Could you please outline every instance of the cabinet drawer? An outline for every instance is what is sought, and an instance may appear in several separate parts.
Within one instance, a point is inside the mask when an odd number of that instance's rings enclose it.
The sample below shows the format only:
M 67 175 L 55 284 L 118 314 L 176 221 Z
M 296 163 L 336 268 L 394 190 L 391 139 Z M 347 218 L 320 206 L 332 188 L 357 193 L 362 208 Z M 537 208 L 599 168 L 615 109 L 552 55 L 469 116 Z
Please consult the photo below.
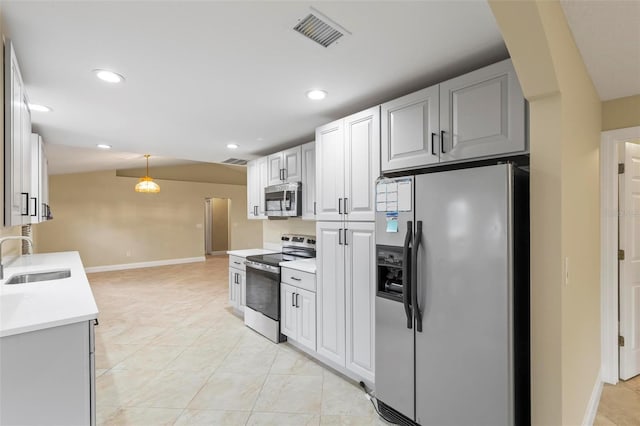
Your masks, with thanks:
M 293 269 L 282 267 L 281 270 L 281 282 L 303 289 L 314 292 L 316 291 L 316 278 L 315 274 L 300 271 Z
M 233 255 L 229 256 L 229 267 L 232 268 L 238 269 L 244 271 L 246 270 L 245 261 L 246 260 L 242 257 L 236 256 L 231 256 Z

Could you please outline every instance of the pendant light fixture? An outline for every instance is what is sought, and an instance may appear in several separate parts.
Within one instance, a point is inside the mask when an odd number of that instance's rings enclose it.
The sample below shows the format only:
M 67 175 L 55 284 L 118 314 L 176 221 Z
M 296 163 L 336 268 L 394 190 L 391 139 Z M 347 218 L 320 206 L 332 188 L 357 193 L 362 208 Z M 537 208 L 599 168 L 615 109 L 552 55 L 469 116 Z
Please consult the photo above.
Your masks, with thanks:
M 144 177 L 140 178 L 138 183 L 136 184 L 135 189 L 136 192 L 147 193 L 156 193 L 160 192 L 160 188 L 158 184 L 154 182 L 152 178 L 149 175 L 149 159 L 150 155 L 148 154 L 143 155 L 146 159 L 146 174 Z

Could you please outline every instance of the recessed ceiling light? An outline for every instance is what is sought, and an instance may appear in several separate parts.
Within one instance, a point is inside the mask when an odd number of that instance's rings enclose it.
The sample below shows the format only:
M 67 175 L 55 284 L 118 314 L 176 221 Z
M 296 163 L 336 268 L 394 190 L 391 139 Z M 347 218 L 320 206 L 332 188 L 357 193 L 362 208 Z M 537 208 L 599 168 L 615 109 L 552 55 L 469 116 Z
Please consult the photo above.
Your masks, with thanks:
M 28 106 L 31 111 L 46 112 L 51 112 L 52 110 L 50 107 L 43 105 L 29 103 Z
M 112 146 L 107 144 L 97 144 L 97 146 L 98 148 L 107 150 L 112 148 Z
M 96 69 L 92 71 L 94 72 L 98 78 L 106 82 L 113 83 L 120 83 L 126 79 L 120 74 L 116 73 L 112 71 L 100 69 Z
M 317 89 L 313 89 L 306 92 L 306 96 L 310 99 L 313 100 L 320 100 L 324 99 L 327 95 L 327 92 L 323 90 Z
M 233 143 L 230 143 L 226 145 L 228 149 L 237 149 L 239 146 L 237 144 Z

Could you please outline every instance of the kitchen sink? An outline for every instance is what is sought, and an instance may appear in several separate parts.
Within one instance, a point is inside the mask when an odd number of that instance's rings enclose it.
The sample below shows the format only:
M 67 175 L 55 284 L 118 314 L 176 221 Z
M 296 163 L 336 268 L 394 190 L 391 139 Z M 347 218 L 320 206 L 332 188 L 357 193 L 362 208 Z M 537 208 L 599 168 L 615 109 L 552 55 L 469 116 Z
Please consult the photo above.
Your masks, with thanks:
M 52 271 L 40 272 L 17 274 L 11 277 L 5 284 L 20 284 L 44 281 L 58 280 L 71 277 L 71 273 L 69 269 L 62 270 L 58 270 Z

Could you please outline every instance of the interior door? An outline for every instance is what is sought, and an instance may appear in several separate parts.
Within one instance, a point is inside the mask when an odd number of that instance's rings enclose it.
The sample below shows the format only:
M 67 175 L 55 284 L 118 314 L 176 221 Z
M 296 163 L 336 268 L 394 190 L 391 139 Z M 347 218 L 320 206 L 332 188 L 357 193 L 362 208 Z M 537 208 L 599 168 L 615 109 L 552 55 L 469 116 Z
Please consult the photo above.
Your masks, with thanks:
M 626 380 L 640 373 L 640 145 L 629 143 L 625 143 L 625 171 L 621 176 L 619 189 L 620 193 L 619 202 L 621 209 L 619 228 L 620 232 L 619 239 L 620 249 L 624 250 L 624 259 L 619 262 L 619 278 L 620 334 L 624 339 L 624 346 L 620 346 L 620 378 Z

